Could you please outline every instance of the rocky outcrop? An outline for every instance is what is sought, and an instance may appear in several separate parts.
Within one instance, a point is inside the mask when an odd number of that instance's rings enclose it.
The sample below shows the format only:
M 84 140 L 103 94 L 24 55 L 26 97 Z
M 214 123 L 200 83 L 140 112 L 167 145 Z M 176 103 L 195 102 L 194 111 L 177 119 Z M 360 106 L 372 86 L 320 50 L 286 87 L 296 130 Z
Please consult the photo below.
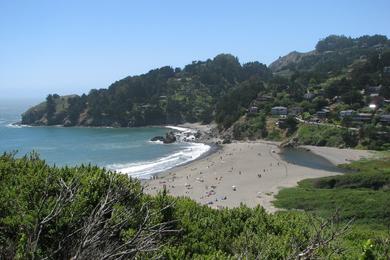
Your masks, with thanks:
M 173 143 L 176 141 L 176 137 L 173 131 L 171 131 L 167 133 L 163 141 L 164 144 L 168 144 Z
M 153 142 L 159 141 L 164 142 L 164 138 L 165 139 L 163 136 L 157 136 L 155 137 L 154 137 L 150 140 Z
M 277 72 L 282 70 L 292 64 L 296 64 L 300 62 L 304 57 L 316 54 L 316 52 L 315 51 L 311 51 L 306 53 L 302 53 L 295 51 L 294 51 L 284 56 L 279 57 L 278 59 L 270 64 L 269 67 L 273 72 Z
M 170 132 L 166 133 L 165 137 L 163 136 L 156 136 L 151 139 L 151 141 L 156 142 L 156 141 L 160 141 L 164 143 L 164 144 L 168 144 L 176 142 L 177 139 L 174 132 L 172 131 L 168 131 Z

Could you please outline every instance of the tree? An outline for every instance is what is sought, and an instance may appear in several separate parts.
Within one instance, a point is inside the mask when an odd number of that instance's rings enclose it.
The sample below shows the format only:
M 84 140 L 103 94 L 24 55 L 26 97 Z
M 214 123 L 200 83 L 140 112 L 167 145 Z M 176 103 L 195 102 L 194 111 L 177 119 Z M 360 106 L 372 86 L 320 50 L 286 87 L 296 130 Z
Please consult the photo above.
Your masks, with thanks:
M 355 90 L 353 90 L 341 95 L 341 100 L 345 103 L 349 105 L 357 104 L 361 104 L 362 102 L 363 97 L 361 93 Z
M 339 50 L 345 48 L 354 46 L 353 45 L 353 40 L 349 37 L 347 37 L 343 35 L 340 36 L 336 35 L 330 35 L 324 39 L 320 40 L 315 47 L 316 50 L 320 52 L 328 51 L 332 51 Z
M 54 117 L 53 119 L 56 109 L 56 104 L 53 95 L 49 94 L 46 99 L 46 114 L 48 122 L 48 125 L 50 125 L 53 123 Z

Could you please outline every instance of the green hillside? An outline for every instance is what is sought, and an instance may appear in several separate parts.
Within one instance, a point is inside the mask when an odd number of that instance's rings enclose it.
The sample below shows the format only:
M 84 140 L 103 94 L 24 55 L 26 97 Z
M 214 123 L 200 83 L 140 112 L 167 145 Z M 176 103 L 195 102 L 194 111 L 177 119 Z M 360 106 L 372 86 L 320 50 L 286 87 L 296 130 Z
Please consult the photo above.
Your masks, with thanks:
M 22 116 L 22 123 L 34 125 L 97 126 L 131 127 L 136 126 L 174 124 L 186 122 L 200 122 L 207 123 L 214 121 L 218 124 L 219 130 L 238 139 L 253 138 L 284 139 L 296 136 L 297 142 L 315 144 L 308 139 L 301 140 L 301 135 L 296 135 L 294 131 L 310 123 L 320 123 L 327 127 L 332 127 L 352 129 L 355 141 L 333 144 L 337 146 L 356 146 L 374 149 L 388 149 L 390 137 L 390 41 L 386 36 L 378 35 L 354 38 L 332 35 L 319 41 L 314 50 L 307 53 L 293 52 L 277 60 L 268 67 L 258 62 L 250 62 L 242 65 L 237 58 L 229 54 L 222 54 L 206 61 L 195 61 L 183 68 L 163 67 L 138 76 L 130 76 L 114 83 L 106 89 L 93 89 L 86 95 L 64 98 L 57 95 L 49 95 L 46 102 L 25 112 Z M 272 112 L 272 107 L 285 107 L 287 113 L 299 121 L 286 123 L 284 117 Z M 266 126 L 271 117 L 281 119 L 276 121 L 283 133 Z

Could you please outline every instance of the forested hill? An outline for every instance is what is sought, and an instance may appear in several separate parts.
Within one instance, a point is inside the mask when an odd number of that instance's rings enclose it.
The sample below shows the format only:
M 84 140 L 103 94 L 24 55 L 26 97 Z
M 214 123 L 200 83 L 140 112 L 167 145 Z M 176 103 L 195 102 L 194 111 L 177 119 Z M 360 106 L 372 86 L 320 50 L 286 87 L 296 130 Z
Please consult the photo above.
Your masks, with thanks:
M 206 61 L 195 61 L 181 69 L 168 66 L 152 70 L 143 75 L 127 77 L 114 83 L 106 89 L 92 89 L 88 95 L 61 97 L 55 94 L 47 97 L 46 102 L 32 108 L 25 112 L 22 116 L 22 123 L 36 125 L 56 125 L 61 124 L 67 126 L 81 125 L 90 126 L 118 126 L 122 127 L 167 124 L 198 121 L 209 122 L 214 119 L 215 106 L 225 94 L 234 89 L 242 87 L 256 90 L 250 98 L 260 90 L 263 83 L 272 77 L 271 71 L 263 64 L 256 62 L 248 63 L 241 65 L 236 57 L 228 54 L 222 54 Z
M 272 106 L 302 107 L 303 111 L 312 114 L 324 107 L 330 106 L 336 114 L 341 109 L 363 109 L 368 103 L 363 94 L 367 87 L 382 85 L 381 96 L 388 99 L 390 95 L 390 78 L 390 40 L 385 36 L 378 35 L 355 38 L 331 35 L 319 41 L 312 52 L 304 53 L 293 52 L 271 64 L 269 68 L 258 62 L 241 64 L 237 58 L 229 54 L 222 54 L 206 61 L 196 61 L 182 68 L 163 67 L 138 76 L 127 77 L 114 83 L 106 89 L 92 90 L 86 95 L 61 97 L 54 94 L 48 96 L 45 102 L 26 111 L 22 116 L 22 123 L 34 125 L 97 126 L 116 126 L 121 127 L 168 124 L 199 121 L 207 123 L 214 120 L 223 128 L 229 128 L 239 119 L 246 114 L 249 107 L 255 104 L 263 114 L 268 115 Z M 305 97 L 305 93 L 312 93 L 315 98 L 308 101 Z

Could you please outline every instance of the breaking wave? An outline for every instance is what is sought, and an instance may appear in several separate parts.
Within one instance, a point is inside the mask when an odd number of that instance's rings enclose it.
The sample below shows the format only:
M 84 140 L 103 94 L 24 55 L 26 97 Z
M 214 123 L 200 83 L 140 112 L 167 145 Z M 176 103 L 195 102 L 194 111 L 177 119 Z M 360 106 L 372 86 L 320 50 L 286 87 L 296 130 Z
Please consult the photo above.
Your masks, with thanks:
M 159 158 L 155 160 L 151 161 L 144 161 L 132 163 L 124 164 L 113 164 L 106 166 L 108 169 L 135 177 L 143 179 L 149 178 L 154 174 L 171 169 L 172 168 L 189 162 L 198 158 L 203 154 L 210 150 L 210 146 L 200 143 L 188 143 L 188 147 L 184 148 L 182 151 L 174 153 L 165 157 Z

